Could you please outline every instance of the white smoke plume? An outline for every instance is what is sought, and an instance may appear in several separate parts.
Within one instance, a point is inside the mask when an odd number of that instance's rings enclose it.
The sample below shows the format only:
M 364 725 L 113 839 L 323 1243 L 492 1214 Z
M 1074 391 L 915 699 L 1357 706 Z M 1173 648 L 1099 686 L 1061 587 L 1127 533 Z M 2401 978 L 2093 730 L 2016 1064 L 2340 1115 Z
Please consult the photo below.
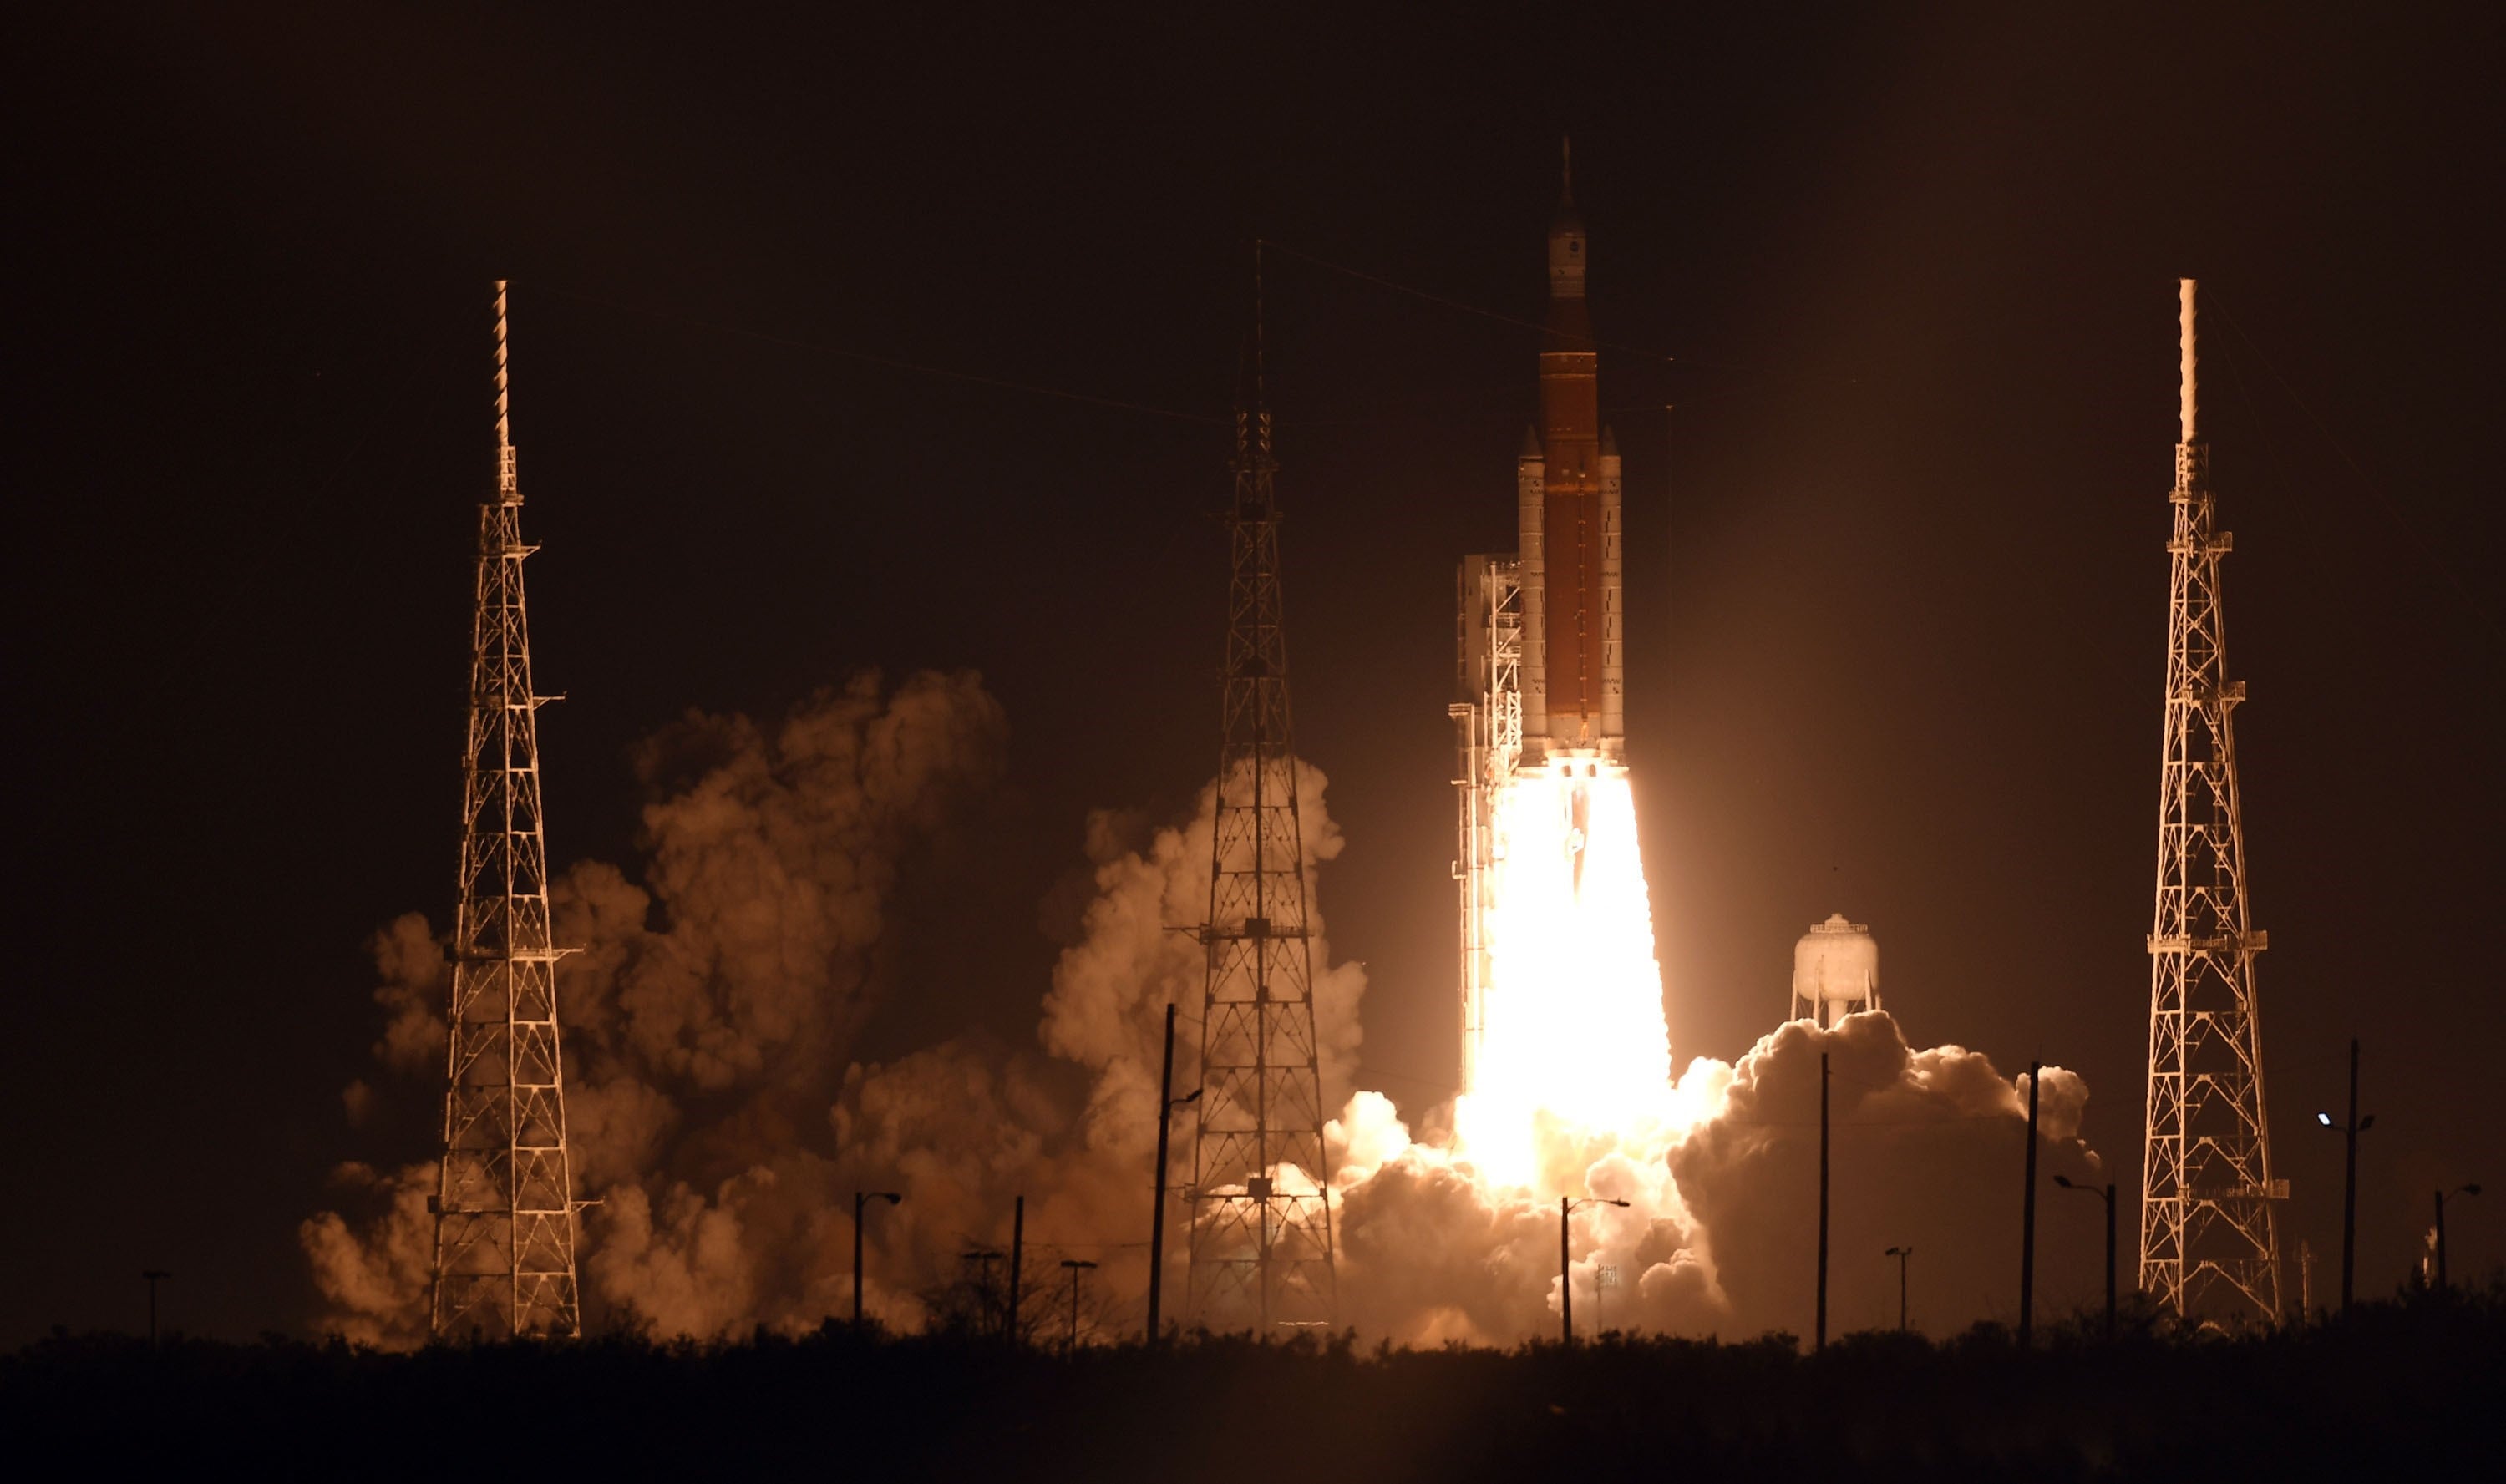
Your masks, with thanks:
M 582 1222 L 586 1323 L 709 1337 L 810 1327 L 851 1309 L 852 1192 L 902 1192 L 869 1221 L 867 1311 L 900 1328 L 919 1325 L 969 1247 L 1004 1247 L 1019 1195 L 1040 1274 L 1065 1254 L 1100 1263 L 1090 1282 L 1139 1317 L 1164 1007 L 1198 1008 L 1204 960 L 1191 930 L 1206 914 L 1214 789 L 1182 826 L 1155 829 L 1108 811 L 1087 821 L 1087 903 L 1042 995 L 1032 1045 L 967 1035 L 874 1065 L 851 1056 L 851 1040 L 883 992 L 882 949 L 904 863 L 1000 776 L 1005 724 L 974 677 L 919 676 L 884 694 L 874 677 L 813 699 L 772 729 L 736 718 L 693 718 L 643 748 L 645 856 L 638 876 L 593 862 L 570 869 L 554 890 L 561 940 L 585 946 L 560 972 L 576 1187 L 602 1202 Z M 1834 1148 L 1831 1333 L 1894 1321 L 1895 1274 L 1881 1248 L 1915 1246 L 1915 1322 L 1945 1330 L 2013 1311 L 2025 1088 L 1963 1048 L 1911 1049 L 1888 1014 L 1777 1028 L 1733 1064 L 1700 1058 L 1636 1127 L 1543 1136 L 1537 1194 L 1488 1181 L 1445 1134 L 1415 1142 L 1389 1098 L 1354 1088 L 1364 971 L 1332 961 L 1315 907 L 1315 995 L 1333 1158 L 1342 1318 L 1367 1335 L 1413 1343 L 1506 1343 L 1557 1331 L 1559 1192 L 1628 1201 L 1577 1210 L 1569 1235 L 1577 1325 L 1742 1336 L 1811 1328 L 1819 1054 L 1830 1056 Z M 337 1174 L 366 1215 L 317 1214 L 301 1230 L 330 1328 L 395 1346 L 423 1339 L 434 1166 L 418 1162 L 387 1174 L 354 1163 Z M 386 1097 L 422 1107 L 441 1095 L 443 944 L 414 913 L 376 935 L 384 1087 L 351 1087 L 351 1113 Z M 2075 1075 L 2048 1068 L 2042 1095 L 2045 1173 L 2089 1180 L 2097 1161 L 2076 1138 L 2087 1090 Z M 2041 1272 L 2094 1264 L 2094 1212 L 2040 1212 Z M 1320 903 L 1314 868 L 1342 852 L 1319 769 L 1301 768 L 1309 900 Z M 1171 1211 L 1169 1292 L 1180 1294 L 1184 1222 Z M 1190 1179 L 1189 1116 L 1178 1120 L 1172 1180 Z M 1191 1085 L 1191 1018 L 1179 1033 L 1178 1086 Z
M 1895 1267 L 1872 1260 L 1887 1246 L 1915 1244 L 1931 1273 L 1958 1275 L 1928 1283 L 1930 1328 L 1951 1329 L 2014 1312 L 2024 1146 L 2024 1078 L 2006 1078 L 1983 1056 L 1954 1046 L 1911 1050 L 1889 1015 L 1871 1011 L 1825 1030 L 1800 1021 L 1773 1030 L 1734 1065 L 1700 1057 L 1679 1078 L 1671 1116 L 1655 1126 L 1549 1148 L 1542 1184 L 1553 1192 L 1629 1201 L 1575 1211 L 1570 1241 L 1578 1331 L 1606 1326 L 1743 1338 L 1777 1329 L 1807 1336 L 1813 1321 L 1819 1055 L 1830 1056 L 1832 1150 L 1831 1334 L 1894 1322 Z M 1342 1303 L 1361 1329 L 1406 1342 L 1507 1342 L 1558 1332 L 1558 1201 L 1522 1188 L 1494 1188 L 1449 1148 L 1411 1144 L 1385 1101 L 1365 1093 L 1339 1125 Z M 2061 1173 L 2086 1183 L 2099 1165 L 2076 1135 L 2088 1091 L 2077 1075 L 2048 1067 L 2039 1105 L 2043 1180 Z M 2040 1212 L 2040 1268 L 2085 1261 L 2086 1213 Z M 1605 1291 L 1595 1282 L 1604 1266 L 1620 1281 Z
M 570 1147 L 577 1189 L 601 1203 L 584 1218 L 580 1257 L 587 1325 L 633 1324 L 662 1334 L 726 1335 L 763 1325 L 801 1330 L 850 1309 L 851 1192 L 893 1188 L 908 1198 L 873 1222 L 870 1311 L 901 1326 L 924 1318 L 918 1294 L 949 1277 L 963 1247 L 1004 1241 L 1011 1200 L 1023 1193 L 1037 1248 L 1088 1249 L 1109 1292 L 1144 1287 L 1146 1190 L 1164 1005 L 1198 999 L 1201 950 L 1185 933 L 1206 914 L 1213 790 L 1186 827 L 1142 831 L 1100 812 L 1087 826 L 1093 895 L 1044 996 L 1034 1048 L 962 1037 L 878 1066 L 851 1061 L 851 1040 L 881 995 L 880 953 L 903 858 L 1000 775 L 1005 727 L 999 708 L 974 677 L 918 675 L 884 696 L 875 676 L 814 698 L 771 730 L 742 718 L 693 717 L 641 749 L 638 770 L 649 791 L 640 880 L 606 863 L 580 863 L 552 888 L 559 941 L 583 946 L 560 966 Z M 408 1344 L 423 1338 L 434 1165 L 420 1162 L 387 1177 L 351 1164 L 338 1178 L 371 1209 L 362 1220 L 324 1211 L 300 1229 L 330 1328 L 370 1343 Z M 412 1102 L 440 1097 L 446 973 L 443 940 L 413 912 L 376 936 L 385 1030 L 375 1055 Z M 1315 989 L 1327 1095 L 1344 1095 L 1355 1065 L 1363 971 L 1331 962 L 1318 935 Z M 1316 769 L 1301 782 L 1308 866 L 1340 852 Z M 383 1096 L 361 1080 L 345 1096 L 353 1113 Z
M 813 697 L 770 729 L 739 717 L 693 716 L 645 743 L 635 761 L 647 794 L 641 884 L 602 863 L 579 864 L 551 888 L 559 942 L 583 945 L 559 970 L 575 1185 L 603 1203 L 584 1223 L 586 1316 L 630 1317 L 666 1332 L 711 1333 L 795 1315 L 824 1285 L 814 1243 L 830 1209 L 826 1154 L 810 1150 L 854 1032 L 878 1000 L 883 923 L 907 855 L 1000 777 L 1007 728 L 1000 708 L 975 676 L 923 674 L 886 692 L 875 674 Z M 389 1198 L 361 1221 L 321 1212 L 300 1231 L 332 1329 L 383 1344 L 421 1336 L 431 1244 L 432 1163 L 382 1177 L 348 1165 L 340 1182 Z M 403 1098 L 439 1099 L 447 986 L 443 944 L 421 914 L 408 914 L 376 936 L 386 1028 L 375 1051 Z M 351 1111 L 380 1095 L 351 1088 Z

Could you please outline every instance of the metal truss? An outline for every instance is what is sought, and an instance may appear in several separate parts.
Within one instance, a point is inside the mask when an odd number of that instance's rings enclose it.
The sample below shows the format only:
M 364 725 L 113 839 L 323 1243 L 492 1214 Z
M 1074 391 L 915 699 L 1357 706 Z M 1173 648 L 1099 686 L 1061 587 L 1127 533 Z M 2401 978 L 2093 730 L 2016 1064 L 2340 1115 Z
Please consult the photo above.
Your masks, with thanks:
M 1485 1028 L 1485 999 L 1490 972 L 1486 921 L 1497 865 L 1505 850 L 1497 834 L 1495 802 L 1521 764 L 1523 741 L 1522 655 L 1524 588 L 1519 560 L 1475 555 L 1463 560 L 1458 583 L 1460 683 L 1465 698 L 1448 708 L 1458 731 L 1458 849 L 1452 871 L 1459 888 L 1461 1059 L 1459 1090 L 1473 1090 Z
M 2204 1323 L 2273 1322 L 2282 1311 L 2274 1203 L 2286 1197 L 2286 1182 L 2272 1175 L 2254 968 L 2268 936 L 2250 927 L 2232 721 L 2246 688 L 2226 678 L 2221 559 L 2233 547 L 2230 533 L 2216 529 L 2206 445 L 2197 434 L 2194 281 L 2181 282 L 2182 440 L 2176 449 L 2168 642 L 2154 919 L 2151 933 L 2152 981 L 2139 1285 L 2153 1299 L 2183 1318 Z
M 496 284 L 497 491 L 481 509 L 465 776 L 464 827 L 448 1015 L 448 1079 L 436 1224 L 432 1330 L 447 1337 L 575 1336 L 580 1329 L 571 1188 L 566 1142 L 555 965 L 563 952 L 552 943 L 535 713 L 546 700 L 532 689 L 522 562 L 535 548 L 522 542 L 515 449 L 510 439 L 506 283 Z
M 1228 517 L 1232 567 L 1209 909 L 1200 936 L 1205 949 L 1205 994 L 1200 1042 L 1201 1080 L 1191 1200 L 1190 1302 L 1194 1322 L 1219 1331 L 1330 1325 L 1337 1316 L 1333 1228 L 1312 991 L 1313 980 L 1280 583 L 1271 415 L 1263 405 L 1257 347 L 1251 409 L 1237 409 L 1234 497 Z

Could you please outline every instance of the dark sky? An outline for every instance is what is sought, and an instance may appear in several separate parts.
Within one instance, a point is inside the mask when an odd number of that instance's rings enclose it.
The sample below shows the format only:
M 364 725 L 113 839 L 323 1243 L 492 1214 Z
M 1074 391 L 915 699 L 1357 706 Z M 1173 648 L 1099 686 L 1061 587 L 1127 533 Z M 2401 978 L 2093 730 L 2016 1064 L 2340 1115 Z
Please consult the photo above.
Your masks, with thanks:
M 1605 351 L 1602 395 L 1629 467 L 1629 717 L 1676 1056 L 1735 1056 L 1782 1016 L 1792 937 L 1835 909 L 1873 925 L 1908 1038 L 2077 1068 L 2093 1089 L 2088 1135 L 2136 1188 L 2179 273 L 2204 281 L 2204 408 L 2230 558 L 2231 666 L 2253 695 L 2238 715 L 2273 1120 L 2295 1237 L 2337 1261 L 2341 1158 L 2310 1113 L 2338 1104 L 2347 1037 L 2368 1042 L 2360 1283 L 2384 1292 L 2413 1259 L 2436 1184 L 2496 1183 L 2453 1221 L 2457 1272 L 2506 1256 L 2506 1115 L 2497 1099 L 2500 721 L 2495 22 L 2470 6 L 1788 12 L 1731 6 L 1370 21 L 1342 9 L 1088 19 L 1059 9 L 828 8 L 804 20 L 338 4 L 303 9 L 85 7 L 13 42 L 12 655 L 19 833 L 9 996 L 0 1336 L 143 1322 L 142 1266 L 169 1268 L 168 1322 L 233 1335 L 304 1324 L 313 1299 L 293 1234 L 339 1159 L 413 1157 L 345 1126 L 339 1089 L 368 1069 L 372 931 L 400 911 L 450 909 L 470 545 L 489 468 L 487 280 L 510 276 L 535 626 L 555 858 L 633 860 L 632 744 L 694 706 L 770 715 L 860 668 L 977 667 L 1009 710 L 1012 777 L 950 915 L 900 948 L 925 992 L 869 1032 L 874 1055 L 973 1024 L 1026 1036 L 1052 957 L 1036 905 L 1075 866 L 1086 809 L 1181 810 L 1214 760 L 1221 580 L 1226 411 L 1253 236 L 1473 306 L 1536 318 L 1559 130 L 1572 129 L 1600 335 L 1672 359 Z M 1511 546 L 1513 457 L 1533 400 L 1533 333 L 1273 253 L 1269 304 L 1300 732 L 1350 841 L 1321 888 L 1337 949 L 1369 964 L 1368 1081 L 1414 1104 L 1450 1087 L 1450 581 L 1458 554 Z M 1190 415 L 1110 407 L 886 368 L 842 350 Z

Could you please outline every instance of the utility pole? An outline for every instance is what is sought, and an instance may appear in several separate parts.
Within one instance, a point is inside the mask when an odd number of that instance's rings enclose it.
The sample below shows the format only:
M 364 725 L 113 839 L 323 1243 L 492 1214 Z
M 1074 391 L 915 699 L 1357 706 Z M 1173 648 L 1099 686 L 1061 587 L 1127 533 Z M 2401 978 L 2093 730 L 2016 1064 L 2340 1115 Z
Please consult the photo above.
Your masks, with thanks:
M 2440 1189 L 2435 1194 L 2434 1253 L 2435 1274 L 2435 1288 L 2440 1293 L 2448 1290 L 2447 1244 L 2447 1230 L 2445 1222 L 2445 1210 L 2448 1200 L 2454 1195 L 2468 1194 L 2477 1197 L 2481 1192 L 2481 1184 L 2469 1184 L 2457 1187 L 2450 1192 Z
M 961 1260 L 975 1264 L 979 1275 L 977 1282 L 977 1297 L 984 1310 L 984 1318 L 989 1326 L 996 1328 L 998 1322 L 992 1311 L 995 1296 L 991 1285 L 991 1264 L 1003 1258 L 1003 1254 L 995 1250 L 980 1249 L 961 1253 Z
M 1197 1088 L 1181 1100 L 1172 1096 L 1176 1006 L 1167 1005 L 1164 1017 L 1164 1042 L 1154 1193 L 1147 1316 L 1147 1341 L 1153 1346 L 1162 1342 L 1161 1305 L 1164 1256 L 1169 1135 L 1172 1112 L 1178 1107 L 1198 1103 L 1202 1093 Z
M 1571 1262 L 1569 1240 L 1569 1218 L 1572 1208 L 1571 1198 L 1561 1195 L 1559 1238 L 1561 1286 L 1560 1292 L 1562 1347 L 1571 1349 L 1573 1342 Z
M 2318 1125 L 2338 1129 L 2345 1135 L 2345 1148 L 2341 1296 L 2341 1313 L 2347 1316 L 2352 1306 L 2354 1288 L 2354 1237 L 2358 1136 L 2373 1127 L 2375 1115 L 2358 1113 L 2359 1091 L 2360 1042 L 2353 1037 L 2350 1044 L 2347 1115 L 2345 1122 L 2336 1125 L 2328 1112 L 2317 1112 Z
M 863 1325 L 865 1277 L 864 1231 L 867 1203 L 873 1199 L 883 1200 L 892 1207 L 901 1203 L 902 1194 L 898 1192 L 868 1192 L 857 1190 L 854 1195 L 852 1318 L 853 1328 L 858 1332 Z
M 2023 1219 L 2023 1248 L 2021 1269 L 2018 1342 L 2022 1350 L 2029 1347 L 2032 1331 L 2032 1290 L 2037 1172 L 2037 1135 L 2042 1063 L 2031 1061 L 2029 1072 L 2029 1087 L 2024 1166 L 2024 1195 Z
M 2077 1184 L 2058 1173 L 2054 1183 L 2064 1188 L 2099 1195 L 2104 1203 L 2105 1270 L 2105 1307 L 2104 1337 L 2110 1344 L 2115 1336 L 2117 1318 L 2116 1241 L 2116 1185 L 2110 1183 L 2102 1187 Z
M 1010 1259 L 1005 1338 L 1013 1345 L 1020 1343 L 1022 1336 L 1020 1322 L 1023 1241 L 1023 1194 L 1015 1199 L 1013 1237 Z
M 1830 1136 L 1829 1055 L 1823 1051 L 1820 1059 L 1819 1117 L 1820 1139 L 1814 1349 L 1823 1351 L 1827 1327 L 1830 1218 Z
M 2223 557 L 2233 549 L 2232 533 L 2218 529 L 2205 442 L 2198 425 L 2195 281 L 2179 280 L 2180 426 L 2170 502 L 2168 645 L 2164 687 L 2161 784 L 2153 913 L 2147 944 L 2152 966 L 2138 1287 L 2180 1320 L 2238 1317 L 2275 1323 L 2281 1312 L 2275 1208 L 2288 1191 L 2273 1172 L 2258 1025 L 2256 967 L 2269 936 L 2251 925 L 2232 722 L 2247 687 L 2229 678 L 2224 642 Z
M 1622 1199 L 1595 1198 L 1592 1197 L 1577 1199 L 1561 1195 L 1559 1235 L 1561 1333 L 1564 1347 L 1571 1349 L 1574 1342 L 1572 1316 L 1571 1252 L 1569 1244 L 1569 1218 L 1574 1210 L 1590 1205 L 1604 1205 L 1626 1209 L 1630 1203 Z
M 1059 1265 L 1070 1273 L 1071 1296 L 1069 1326 L 1065 1355 L 1075 1355 L 1080 1306 L 1080 1286 L 1082 1273 L 1096 1268 L 1096 1262 L 1090 1260 L 1063 1259 Z
M 1885 1249 L 1885 1255 L 1898 1257 L 1900 1267 L 1900 1312 L 1898 1328 L 1902 1333 L 1908 1326 L 1907 1283 L 1908 1264 L 1913 1250 L 1911 1246 L 1898 1246 Z
M 143 1271 L 142 1276 L 148 1287 L 149 1339 L 152 1347 L 157 1344 L 159 1336 L 157 1293 L 159 1281 L 172 1276 L 168 1271 L 150 1269 Z

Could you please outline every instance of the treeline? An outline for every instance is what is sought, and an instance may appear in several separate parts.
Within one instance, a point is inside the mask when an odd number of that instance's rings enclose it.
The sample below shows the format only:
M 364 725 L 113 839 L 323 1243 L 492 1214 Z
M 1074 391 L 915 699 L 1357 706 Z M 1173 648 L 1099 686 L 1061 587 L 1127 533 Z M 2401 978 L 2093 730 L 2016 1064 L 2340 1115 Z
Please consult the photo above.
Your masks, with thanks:
M 1854 1334 L 1812 1356 L 1784 1334 L 1739 1343 L 1621 1336 L 1503 1351 L 1362 1349 L 1346 1338 L 1260 1345 L 1238 1337 L 1192 1336 L 1164 1348 L 1081 1345 L 1075 1353 L 946 1333 L 894 1337 L 835 1326 L 807 1335 L 700 1345 L 608 1337 L 573 1343 L 443 1346 L 404 1355 L 271 1336 L 254 1344 L 58 1333 L 0 1360 L 0 1422 L 14 1457 L 54 1459 L 79 1471 L 237 1466 L 391 1476 L 626 1469 L 632 1476 L 761 1467 L 842 1478 L 1277 1481 L 1683 1477 L 1707 1469 L 1758 1478 L 2389 1479 L 2423 1466 L 2495 1471 L 2488 1419 L 2506 1393 L 2506 1282 L 2474 1292 L 2409 1295 L 2317 1326 L 2234 1335 L 2169 1332 L 2144 1316 L 2109 1345 L 2093 1319 L 2057 1325 L 2027 1354 L 1991 1325 L 1940 1343 L 1885 1331 Z

